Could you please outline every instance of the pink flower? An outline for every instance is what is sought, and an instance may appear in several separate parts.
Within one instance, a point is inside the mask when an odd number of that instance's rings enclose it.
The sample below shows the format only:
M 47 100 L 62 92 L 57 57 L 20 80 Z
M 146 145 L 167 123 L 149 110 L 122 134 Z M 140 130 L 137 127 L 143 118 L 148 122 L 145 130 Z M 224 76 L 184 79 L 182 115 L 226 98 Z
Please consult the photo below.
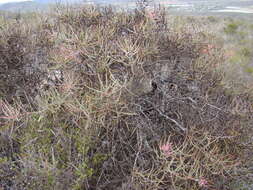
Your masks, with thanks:
M 207 187 L 208 183 L 208 181 L 206 179 L 202 178 L 198 180 L 198 183 L 200 187 Z
M 172 151 L 172 143 L 167 142 L 167 143 L 161 146 L 160 149 L 165 155 L 169 157 L 170 155 L 171 157 Z

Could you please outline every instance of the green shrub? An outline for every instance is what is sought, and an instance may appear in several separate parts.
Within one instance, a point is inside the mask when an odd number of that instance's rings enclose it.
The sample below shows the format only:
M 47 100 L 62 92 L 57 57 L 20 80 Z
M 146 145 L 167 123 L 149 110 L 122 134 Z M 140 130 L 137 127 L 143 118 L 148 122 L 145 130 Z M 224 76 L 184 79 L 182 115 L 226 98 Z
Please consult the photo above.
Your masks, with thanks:
M 243 48 L 242 48 L 240 53 L 244 56 L 246 57 L 250 57 L 252 53 L 249 48 L 245 47 Z
M 233 34 L 237 33 L 239 26 L 237 23 L 230 23 L 224 28 L 224 32 L 227 34 Z

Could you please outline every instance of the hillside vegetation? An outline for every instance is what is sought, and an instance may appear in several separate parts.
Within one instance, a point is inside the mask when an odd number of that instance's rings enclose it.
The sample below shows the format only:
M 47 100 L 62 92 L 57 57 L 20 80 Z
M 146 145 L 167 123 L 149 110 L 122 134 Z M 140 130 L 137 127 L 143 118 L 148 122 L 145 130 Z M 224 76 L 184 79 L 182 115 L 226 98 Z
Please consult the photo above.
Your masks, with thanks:
M 190 17 L 185 18 L 168 15 L 161 7 L 152 12 L 146 12 L 140 9 L 133 12 L 117 11 L 107 7 L 59 7 L 47 15 L 42 15 L 29 13 L 15 19 L 6 19 L 2 17 L 0 23 L 0 189 L 31 190 L 187 190 L 235 190 L 252 189 L 252 140 L 253 112 L 251 71 L 249 65 L 242 67 L 241 62 L 235 61 L 238 68 L 245 68 L 243 73 L 236 69 L 229 70 L 230 65 L 239 55 L 250 58 L 252 54 L 251 49 L 246 47 L 228 50 L 227 44 L 222 35 L 238 35 L 240 24 L 229 21 L 222 25 L 213 17 L 194 18 Z M 235 79 L 245 77 L 245 71 L 249 74 L 241 86 Z M 217 33 L 210 31 L 212 25 L 217 27 Z

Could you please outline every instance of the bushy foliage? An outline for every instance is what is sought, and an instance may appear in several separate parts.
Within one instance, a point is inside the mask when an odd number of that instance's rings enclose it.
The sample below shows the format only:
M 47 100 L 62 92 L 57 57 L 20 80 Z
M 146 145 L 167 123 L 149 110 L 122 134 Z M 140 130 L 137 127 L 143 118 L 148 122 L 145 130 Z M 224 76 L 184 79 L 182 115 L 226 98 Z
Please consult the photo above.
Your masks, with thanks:
M 228 189 L 234 179 L 243 179 L 243 172 L 247 171 L 247 155 L 250 151 L 250 140 L 252 121 L 252 101 L 249 94 L 244 92 L 236 95 L 229 94 L 223 84 L 224 73 L 220 66 L 226 61 L 222 47 L 218 47 L 201 34 L 173 27 L 168 22 L 164 10 L 158 9 L 151 14 L 137 10 L 131 13 L 115 11 L 111 8 L 97 7 L 62 7 L 47 18 L 39 17 L 33 23 L 17 22 L 1 32 L 0 41 L 1 50 L 0 54 L 1 74 L 6 77 L 2 84 L 0 107 L 1 136 L 0 141 L 0 185 L 5 189 L 88 189 L 116 189 L 120 190 L 133 189 L 157 190 L 166 189 Z M 21 88 L 23 93 L 19 94 L 17 88 Z M 14 79 L 10 80 L 11 75 Z

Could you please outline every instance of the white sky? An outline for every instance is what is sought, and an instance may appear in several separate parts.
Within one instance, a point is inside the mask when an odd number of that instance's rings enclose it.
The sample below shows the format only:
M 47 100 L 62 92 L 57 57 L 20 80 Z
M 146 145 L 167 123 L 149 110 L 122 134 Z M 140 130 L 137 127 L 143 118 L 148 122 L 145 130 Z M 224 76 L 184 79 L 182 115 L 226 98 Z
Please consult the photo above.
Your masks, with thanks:
M 0 0 L 0 4 L 6 3 L 17 2 L 29 1 L 33 1 L 31 0 Z

